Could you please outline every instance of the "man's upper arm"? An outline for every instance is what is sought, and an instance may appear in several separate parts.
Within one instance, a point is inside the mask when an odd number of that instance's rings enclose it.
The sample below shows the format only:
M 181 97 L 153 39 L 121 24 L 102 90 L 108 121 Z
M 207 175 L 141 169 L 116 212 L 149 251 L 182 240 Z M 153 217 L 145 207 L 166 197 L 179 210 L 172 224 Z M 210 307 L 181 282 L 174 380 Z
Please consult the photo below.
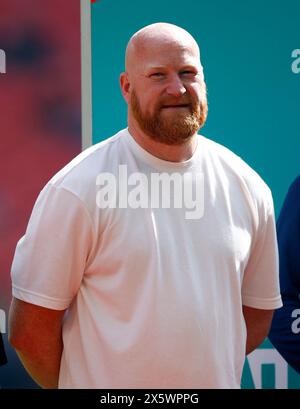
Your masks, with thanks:
M 273 314 L 273 310 L 266 310 L 243 306 L 243 313 L 246 325 L 247 333 L 246 354 L 248 354 L 255 350 L 263 341 L 267 337 L 270 327 L 272 319 Z
M 9 340 L 11 344 L 15 349 L 24 367 L 33 379 L 41 386 L 45 388 L 57 388 L 59 383 L 59 376 L 62 352 L 63 352 L 62 323 L 65 310 L 54 310 L 29 303 L 14 298 L 11 306 L 9 320 Z
M 267 336 L 269 331 L 273 316 L 274 310 L 270 310 L 260 309 L 250 307 L 243 305 L 243 313 L 247 327 L 249 324 L 256 328 L 257 332 L 261 333 L 265 333 L 265 336 Z
M 9 341 L 16 349 L 20 348 L 28 350 L 34 350 L 36 347 L 36 343 L 50 342 L 51 345 L 51 339 L 56 338 L 61 336 L 61 332 L 62 322 L 65 310 L 54 310 L 42 307 L 13 298 L 9 315 Z
M 49 183 L 43 190 L 35 204 L 25 235 L 18 243 L 16 249 L 11 271 L 13 296 L 30 304 L 39 305 L 51 310 L 60 310 L 68 308 L 79 290 L 93 242 L 94 234 L 91 219 L 83 202 L 71 192 L 63 188 L 55 186 Z

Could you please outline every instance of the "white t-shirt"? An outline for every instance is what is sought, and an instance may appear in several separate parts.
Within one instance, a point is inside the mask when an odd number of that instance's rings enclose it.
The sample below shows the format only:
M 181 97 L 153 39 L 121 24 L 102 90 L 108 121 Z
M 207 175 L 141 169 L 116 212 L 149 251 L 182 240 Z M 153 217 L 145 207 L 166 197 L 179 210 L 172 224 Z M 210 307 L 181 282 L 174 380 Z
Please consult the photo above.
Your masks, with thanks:
M 83 152 L 52 178 L 40 194 L 32 213 L 25 236 L 18 242 L 12 268 L 13 294 L 16 298 L 51 309 L 68 309 L 63 326 L 63 340 L 64 344 L 59 381 L 59 388 L 239 388 L 245 355 L 246 329 L 242 313 L 242 305 L 263 309 L 273 309 L 282 306 L 279 290 L 277 248 L 272 197 L 269 189 L 257 174 L 237 156 L 222 146 L 202 136 L 198 137 L 197 150 L 187 162 L 177 163 L 161 160 L 147 152 L 137 144 L 126 129 Z M 187 206 L 180 207 L 172 202 L 177 193 L 170 193 L 170 206 L 152 206 L 143 199 L 143 207 L 134 206 L 140 198 L 136 191 L 155 174 L 173 175 L 174 172 L 196 189 L 200 186 L 197 199 L 201 204 L 195 213 L 191 212 L 191 200 L 186 200 Z M 131 181 L 126 188 L 131 194 L 131 208 L 124 205 L 124 165 Z M 117 207 L 103 205 L 113 189 Z M 109 177 L 121 174 L 112 190 Z M 147 176 L 146 181 L 135 175 Z

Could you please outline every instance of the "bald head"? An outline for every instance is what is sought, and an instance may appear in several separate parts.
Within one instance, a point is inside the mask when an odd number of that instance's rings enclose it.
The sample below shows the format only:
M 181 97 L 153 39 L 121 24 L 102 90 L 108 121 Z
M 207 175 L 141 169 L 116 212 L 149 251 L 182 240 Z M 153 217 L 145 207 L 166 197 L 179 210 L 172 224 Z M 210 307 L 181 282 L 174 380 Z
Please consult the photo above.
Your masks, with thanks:
M 175 25 L 167 23 L 154 23 L 143 28 L 134 34 L 129 41 L 126 50 L 125 66 L 127 72 L 130 73 L 134 68 L 144 54 L 145 50 L 157 49 L 157 47 L 172 45 L 176 45 L 183 48 L 186 47 L 191 47 L 200 60 L 200 53 L 198 45 L 193 37 L 184 29 Z

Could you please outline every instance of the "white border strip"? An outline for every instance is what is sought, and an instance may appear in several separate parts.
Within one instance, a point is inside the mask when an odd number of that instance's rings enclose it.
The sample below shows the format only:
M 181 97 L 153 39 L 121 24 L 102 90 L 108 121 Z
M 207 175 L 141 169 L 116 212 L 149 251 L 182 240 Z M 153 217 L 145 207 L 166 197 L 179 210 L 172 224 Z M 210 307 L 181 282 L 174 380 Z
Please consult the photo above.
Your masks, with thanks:
M 81 96 L 82 140 L 82 150 L 83 150 L 92 145 L 92 74 L 92 63 L 91 40 L 91 4 L 90 0 L 80 0 L 81 4 Z

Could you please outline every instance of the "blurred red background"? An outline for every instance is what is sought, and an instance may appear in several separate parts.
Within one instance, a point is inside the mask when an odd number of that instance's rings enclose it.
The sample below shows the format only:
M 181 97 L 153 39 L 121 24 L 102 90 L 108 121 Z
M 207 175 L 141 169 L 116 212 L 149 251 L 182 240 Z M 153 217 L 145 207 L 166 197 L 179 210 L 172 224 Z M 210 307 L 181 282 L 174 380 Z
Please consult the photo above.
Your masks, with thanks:
M 0 74 L 0 233 L 0 309 L 7 311 L 11 299 L 10 276 L 10 268 L 17 242 L 24 233 L 34 203 L 39 192 L 51 177 L 81 150 L 81 119 L 80 4 L 80 0 L 68 0 L 63 2 L 59 0 L 1 0 L 0 11 L 0 48 L 6 52 L 6 74 Z M 9 363 L 0 370 L 0 386 L 22 387 L 23 373 L 18 382 L 18 368 L 14 367 L 14 380 L 10 380 L 12 353 L 4 336 L 9 355 Z M 14 365 L 19 365 L 16 360 Z
M 0 96 L 1 130 L 0 159 L 0 216 L 1 268 L 0 272 L 1 284 L 1 304 L 4 297 L 7 301 L 10 279 L 9 272 L 16 242 L 24 232 L 33 204 L 40 190 L 50 177 L 80 151 L 81 137 L 80 118 L 80 26 L 79 1 L 39 0 L 1 0 L 0 31 L 0 46 L 6 53 L 7 73 L 0 76 L 1 91 Z

